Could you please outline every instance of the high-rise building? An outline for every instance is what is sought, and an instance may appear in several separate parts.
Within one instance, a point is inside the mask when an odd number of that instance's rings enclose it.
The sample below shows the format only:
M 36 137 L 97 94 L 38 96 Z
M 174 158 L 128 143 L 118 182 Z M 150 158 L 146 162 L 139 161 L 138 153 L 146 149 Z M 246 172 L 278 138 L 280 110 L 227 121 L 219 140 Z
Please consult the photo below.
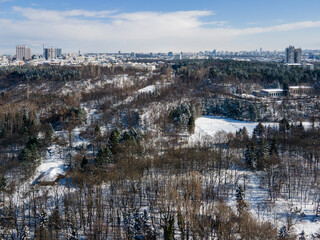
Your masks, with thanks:
M 288 63 L 301 63 L 302 59 L 302 52 L 301 48 L 299 48 L 295 49 L 294 46 L 288 46 L 290 47 L 286 48 L 285 53 L 286 54 L 285 57 L 285 62 Z
M 16 48 L 16 59 L 19 60 L 30 60 L 31 58 L 31 49 L 28 47 L 24 45 L 17 45 Z
M 294 63 L 294 47 L 292 46 L 288 46 L 290 47 L 286 48 L 285 53 L 286 53 L 285 58 L 285 62 L 288 63 Z
M 296 49 L 295 48 L 294 57 L 294 62 L 297 63 L 301 63 L 302 59 L 302 49 L 300 48 Z
M 50 60 L 55 59 L 61 56 L 62 54 L 62 49 L 60 48 L 44 48 L 43 51 L 43 55 L 46 60 Z

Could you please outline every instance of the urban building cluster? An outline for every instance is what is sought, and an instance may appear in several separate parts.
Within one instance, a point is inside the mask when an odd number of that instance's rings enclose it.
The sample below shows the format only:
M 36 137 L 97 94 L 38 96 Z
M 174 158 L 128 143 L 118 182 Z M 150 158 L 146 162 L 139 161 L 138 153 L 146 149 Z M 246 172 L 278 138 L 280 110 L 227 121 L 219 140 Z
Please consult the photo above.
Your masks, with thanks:
M 301 48 L 297 48 L 290 46 L 283 51 L 263 51 L 262 47 L 258 50 L 252 51 L 241 51 L 237 52 L 227 51 L 219 51 L 215 50 L 211 51 L 202 51 L 194 53 L 188 52 L 183 52 L 175 53 L 171 51 L 167 53 L 137 53 L 133 52 L 129 53 L 123 53 L 120 51 L 116 53 L 93 53 L 81 54 L 81 52 L 75 53 L 67 53 L 63 54 L 61 48 L 53 47 L 43 47 L 43 51 L 42 54 L 33 54 L 30 48 L 25 45 L 16 45 L 16 53 L 14 56 L 6 55 L 0 55 L 0 66 L 19 65 L 26 65 L 24 64 L 35 66 L 44 64 L 55 65 L 70 65 L 74 66 L 91 64 L 94 65 L 106 66 L 117 65 L 126 67 L 130 67 L 146 69 L 152 71 L 156 68 L 156 64 L 152 63 L 152 64 L 141 63 L 137 60 L 144 59 L 153 62 L 158 63 L 162 61 L 172 60 L 193 59 L 227 59 L 241 61 L 283 62 L 286 66 L 297 66 L 306 67 L 312 69 L 314 62 L 320 61 L 320 51 L 304 50 L 303 52 Z

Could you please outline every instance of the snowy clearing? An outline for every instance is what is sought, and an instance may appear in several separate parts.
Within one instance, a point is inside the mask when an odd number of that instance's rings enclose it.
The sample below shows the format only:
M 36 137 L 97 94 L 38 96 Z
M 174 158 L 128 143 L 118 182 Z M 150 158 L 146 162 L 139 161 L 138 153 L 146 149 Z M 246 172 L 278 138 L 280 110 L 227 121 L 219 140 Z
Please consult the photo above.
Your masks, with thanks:
M 41 162 L 39 166 L 37 167 L 35 175 L 34 175 L 37 180 L 36 181 L 36 182 L 44 178 L 48 180 L 49 179 L 54 179 L 55 180 L 54 176 L 63 175 L 65 175 L 67 168 L 64 157 L 63 151 L 62 149 L 57 147 L 58 146 L 54 144 L 49 148 L 47 150 L 46 157 Z
M 195 121 L 195 133 L 191 136 L 189 141 L 192 143 L 202 141 L 208 138 L 210 138 L 215 137 L 215 136 L 219 131 L 223 131 L 227 133 L 234 133 L 240 129 L 244 127 L 246 127 L 247 130 L 250 136 L 252 133 L 254 128 L 257 126 L 258 122 L 252 122 L 235 120 L 230 118 L 217 117 L 209 116 L 202 116 Z M 267 127 L 268 126 L 277 127 L 279 123 L 265 123 L 263 124 Z
M 150 85 L 148 86 L 138 90 L 138 93 L 147 93 L 151 92 L 151 93 L 155 92 L 156 89 L 155 85 Z

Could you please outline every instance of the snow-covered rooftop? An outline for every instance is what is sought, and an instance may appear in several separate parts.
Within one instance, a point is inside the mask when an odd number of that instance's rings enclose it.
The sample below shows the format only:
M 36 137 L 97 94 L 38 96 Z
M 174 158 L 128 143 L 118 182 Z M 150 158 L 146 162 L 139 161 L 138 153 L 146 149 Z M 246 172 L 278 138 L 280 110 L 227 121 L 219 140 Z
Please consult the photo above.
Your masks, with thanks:
M 50 169 L 42 174 L 38 180 L 39 183 L 52 183 L 56 181 L 59 176 L 65 176 L 65 170 L 59 167 L 51 167 Z
M 261 91 L 269 92 L 272 93 L 277 92 L 281 92 L 284 90 L 279 88 L 278 88 L 276 89 L 261 89 Z

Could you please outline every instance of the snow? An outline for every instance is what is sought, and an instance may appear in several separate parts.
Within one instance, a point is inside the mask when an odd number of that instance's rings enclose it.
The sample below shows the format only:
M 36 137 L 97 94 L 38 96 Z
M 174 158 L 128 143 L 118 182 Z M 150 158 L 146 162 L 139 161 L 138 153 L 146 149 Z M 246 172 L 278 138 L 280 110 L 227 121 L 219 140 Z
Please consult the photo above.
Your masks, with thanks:
M 66 175 L 67 167 L 66 158 L 66 150 L 67 146 L 60 147 L 54 142 L 47 150 L 45 158 L 41 160 L 40 164 L 37 168 L 33 179 L 36 179 L 36 182 L 51 182 L 56 180 L 59 175 Z M 89 144 L 89 141 L 80 137 L 81 132 L 86 129 L 83 127 L 77 127 L 72 130 L 72 143 L 73 147 L 79 147 L 84 146 Z M 99 116 L 96 109 L 89 109 L 82 105 L 87 114 L 87 124 L 88 124 L 97 119 Z M 56 137 L 64 139 L 68 139 L 68 133 L 65 131 L 56 131 L 55 134 Z M 71 153 L 75 153 L 74 149 Z
M 62 175 L 63 177 L 66 174 L 64 170 L 64 169 L 56 167 L 51 167 L 48 171 L 44 172 L 44 173 L 38 180 L 38 182 L 50 182 L 52 183 L 56 181 L 58 177 Z
M 249 98 L 257 98 L 257 97 L 251 94 L 241 94 L 242 97 Z
M 150 85 L 146 87 L 139 90 L 138 89 L 138 93 L 146 93 L 151 92 L 151 93 L 155 92 L 156 88 L 155 85 Z
M 312 87 L 310 86 L 289 86 L 289 89 L 303 89 L 301 88 L 306 89 L 312 89 Z
M 245 201 L 248 203 L 250 212 L 261 221 L 269 222 L 276 226 L 279 229 L 287 224 L 287 216 L 292 214 L 292 231 L 299 235 L 303 230 L 305 233 L 306 239 L 312 239 L 311 236 L 320 230 L 320 222 L 314 221 L 315 217 L 314 206 L 312 203 L 307 204 L 303 202 L 302 208 L 298 199 L 286 199 L 284 196 L 279 198 L 273 202 L 268 199 L 268 189 L 262 185 L 258 176 L 260 172 L 255 172 L 243 170 L 236 170 L 238 176 L 242 176 L 242 180 L 246 175 L 245 192 Z M 236 210 L 236 196 L 234 196 L 228 200 L 228 204 Z M 302 217 L 301 213 L 303 213 L 307 216 Z
M 41 181 L 50 181 L 50 179 L 54 179 L 53 181 L 56 179 L 55 176 L 57 177 L 60 175 L 65 175 L 67 168 L 65 163 L 65 159 L 61 156 L 63 156 L 57 146 L 57 145 L 53 144 L 50 148 L 47 149 L 46 157 L 45 158 L 36 169 L 35 178 Z
M 283 91 L 284 90 L 279 88 L 277 89 L 261 89 L 261 91 L 267 92 L 271 93 L 280 92 L 282 93 Z
M 274 202 L 270 200 L 267 187 L 262 184 L 259 177 L 262 173 L 240 169 L 234 170 L 239 178 L 244 180 L 239 182 L 245 186 L 245 201 L 248 203 L 250 212 L 261 221 L 266 221 L 270 222 L 279 229 L 287 223 L 288 214 L 292 216 L 292 231 L 299 235 L 303 230 L 305 233 L 306 239 L 313 239 L 312 235 L 320 231 L 320 222 L 317 221 L 315 214 L 315 205 L 311 200 L 301 203 L 301 199 L 298 197 L 289 199 L 285 196 L 279 196 Z M 241 128 L 246 127 L 250 135 L 258 123 L 256 122 L 241 121 L 227 118 L 208 116 L 202 116 L 196 120 L 195 125 L 196 125 L 194 134 L 190 136 L 189 143 L 195 143 L 207 141 L 211 141 L 218 136 L 221 131 L 234 133 Z M 236 197 L 234 196 L 226 200 L 229 205 L 236 210 Z M 262 123 L 266 126 L 278 127 L 278 123 Z M 311 123 L 307 122 L 302 123 L 306 129 L 311 127 Z
M 247 130 L 249 135 L 252 134 L 254 128 L 257 126 L 258 122 L 252 122 L 236 120 L 229 118 L 218 117 L 208 116 L 202 116 L 195 121 L 195 132 L 190 138 L 190 142 L 196 142 L 201 141 L 206 138 L 215 137 L 217 133 L 223 131 L 227 133 L 234 133 L 240 129 L 244 127 L 246 127 Z M 263 123 L 265 127 L 270 126 L 278 127 L 278 123 Z

